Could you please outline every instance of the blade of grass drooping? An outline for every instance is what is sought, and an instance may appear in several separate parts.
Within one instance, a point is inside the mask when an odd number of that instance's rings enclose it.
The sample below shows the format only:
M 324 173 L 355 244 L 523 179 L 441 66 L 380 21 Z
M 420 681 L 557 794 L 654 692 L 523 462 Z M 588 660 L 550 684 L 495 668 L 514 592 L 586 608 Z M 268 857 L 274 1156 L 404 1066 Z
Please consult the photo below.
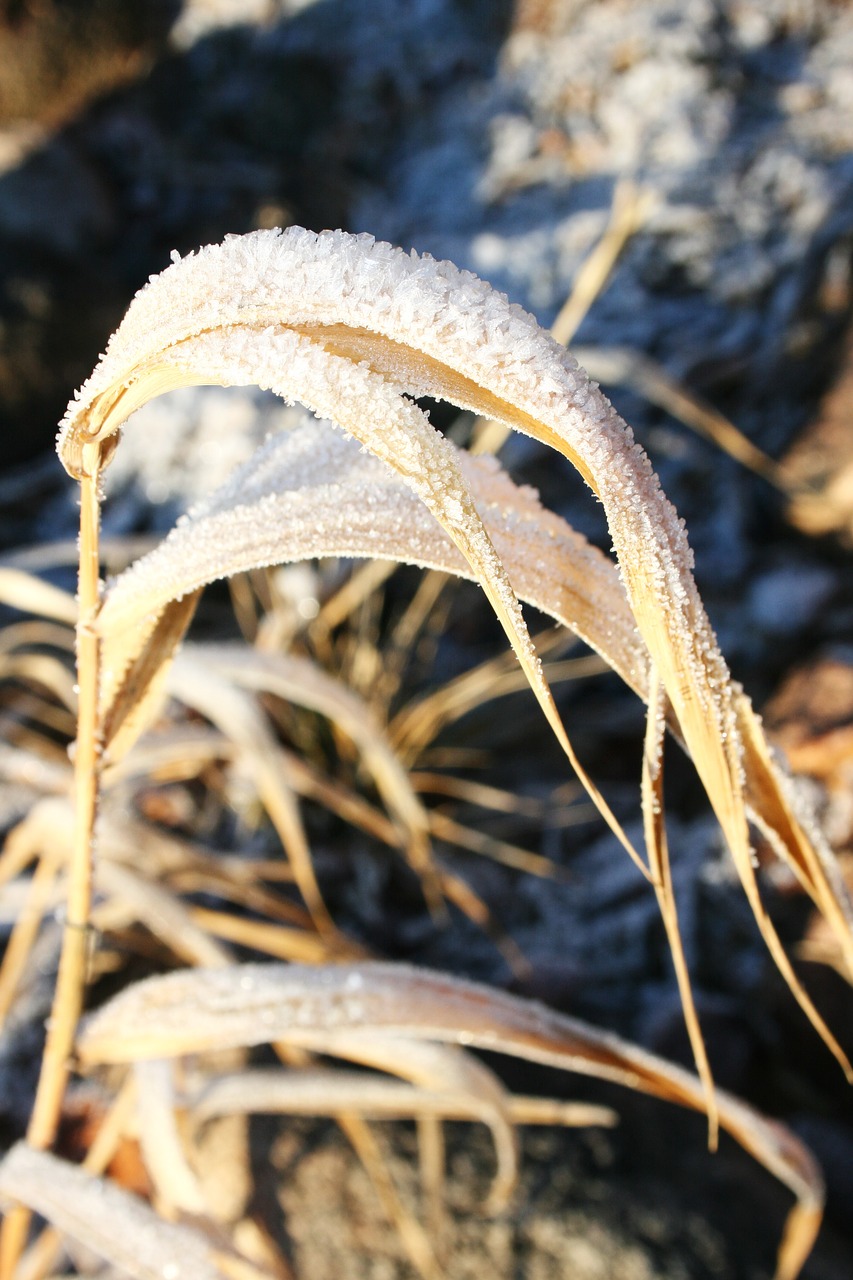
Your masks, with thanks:
M 712 1073 L 694 999 L 679 923 L 672 878 L 663 802 L 663 757 L 665 730 L 665 710 L 661 686 L 653 665 L 651 673 L 641 784 L 642 808 L 645 838 L 653 884 L 675 971 L 685 1022 L 695 1063 L 704 1089 L 707 1108 L 709 1149 L 715 1150 L 718 1142 L 719 1118 Z
M 263 232 L 229 241 L 176 264 L 141 291 L 95 373 L 70 407 L 59 439 L 62 456 L 72 474 L 86 474 L 97 451 L 105 464 L 117 444 L 116 432 L 133 409 L 164 389 L 201 382 L 257 382 L 331 417 L 397 470 L 426 503 L 476 571 L 530 678 L 532 688 L 573 766 L 574 754 L 529 646 L 519 608 L 448 449 L 442 446 L 416 407 L 399 394 L 432 395 L 500 421 L 553 446 L 575 466 L 603 503 L 632 612 L 722 828 L 759 925 L 798 1000 L 848 1071 L 850 1066 L 795 977 L 762 908 L 751 858 L 742 772 L 744 757 L 730 679 L 693 583 L 685 533 L 623 423 L 562 348 L 537 330 L 534 322 L 468 273 L 342 233 L 312 234 L 293 228 L 283 235 Z M 620 839 L 626 840 L 598 795 L 592 792 Z M 851 947 L 849 927 L 843 945 Z
M 327 427 L 317 423 L 272 440 L 221 490 L 173 531 L 163 544 L 110 585 L 101 614 L 107 668 L 121 673 L 137 645 L 144 620 L 164 610 L 175 596 L 184 596 L 232 568 L 246 568 L 330 552 L 346 555 L 385 555 L 443 568 L 466 577 L 472 574 L 448 537 L 402 481 Z M 556 615 L 602 654 L 638 692 L 644 692 L 647 654 L 637 635 L 625 594 L 612 563 L 560 519 L 542 508 L 531 490 L 517 488 L 491 459 L 472 460 L 457 455 L 490 536 L 520 597 Z
M 701 1112 L 705 1107 L 705 1088 L 695 1076 L 615 1037 L 541 1006 L 474 984 L 397 965 L 368 964 L 316 969 L 270 965 L 179 973 L 152 979 L 126 990 L 84 1023 L 77 1047 L 83 1063 L 121 1062 L 238 1047 L 273 1041 L 331 1049 L 339 1032 L 349 1056 L 358 1049 L 356 1037 L 361 1035 L 366 1053 L 376 1038 L 398 1037 L 463 1043 L 609 1079 Z M 777 1267 L 778 1280 L 793 1280 L 811 1248 L 821 1218 L 822 1181 L 810 1154 L 794 1137 L 721 1090 L 716 1094 L 720 1125 L 793 1192 L 798 1202 L 790 1215 Z
M 406 490 L 375 468 L 363 496 L 354 492 L 355 453 L 319 430 L 300 433 L 255 457 L 223 492 L 208 517 L 204 511 L 176 530 L 163 555 L 141 562 L 114 585 L 100 617 L 105 649 L 102 702 L 108 721 L 112 699 L 121 691 L 128 666 L 138 662 L 139 645 L 146 642 L 145 621 L 168 614 L 192 589 L 188 583 L 209 580 L 226 572 L 322 552 L 344 553 L 366 536 L 373 555 L 385 529 L 397 538 L 391 553 L 427 564 L 438 532 Z M 548 550 L 544 571 L 559 576 L 558 596 L 581 636 L 594 628 L 594 616 L 603 607 L 595 588 L 608 582 L 609 563 L 555 517 L 549 522 L 530 492 L 517 490 L 493 465 L 470 466 L 443 440 L 442 462 L 454 464 L 452 473 L 464 487 L 468 475 L 474 478 L 476 499 L 493 509 L 496 526 L 507 544 L 532 540 L 537 551 Z M 555 726 L 556 709 L 528 639 L 521 644 L 519 626 L 528 636 L 503 566 L 478 520 L 472 500 L 465 498 L 463 551 L 477 576 L 493 597 L 497 588 L 487 584 L 499 580 L 515 604 L 502 614 L 527 677 Z M 636 680 L 643 656 L 630 619 L 616 609 L 606 628 L 626 678 Z M 624 847 L 639 864 L 640 858 L 578 761 L 561 726 L 559 737 L 584 785 Z M 520 545 L 515 548 L 518 575 L 534 597 L 542 590 L 542 556 L 526 556 Z M 556 554 L 568 545 L 578 566 L 567 585 Z M 293 487 L 291 500 L 277 492 L 283 482 Z M 371 487 L 383 481 L 381 507 Z M 160 644 L 156 651 L 163 663 L 169 655 Z M 310 508 L 311 484 L 320 501 Z M 350 502 L 343 506 L 341 485 L 347 490 Z M 419 540 L 426 528 L 427 551 Z M 448 548 L 438 539 L 446 563 Z M 457 499 L 447 499 L 455 513 Z M 618 582 L 611 583 L 619 600 Z
M 337 354 L 324 339 L 322 345 L 302 335 L 298 327 L 286 328 L 266 325 L 259 331 L 239 326 L 199 333 L 195 317 L 195 336 L 158 353 L 156 369 L 137 379 L 125 375 L 119 409 L 108 391 L 106 419 L 97 426 L 98 411 L 82 436 L 73 429 L 79 417 L 72 408 L 60 442 L 68 468 L 76 472 L 82 439 L 101 440 L 106 457 L 116 443 L 113 435 L 126 413 L 153 394 L 189 382 L 257 382 L 297 399 L 357 437 L 390 466 L 398 471 L 448 532 L 477 575 L 524 668 L 531 687 L 571 763 L 618 839 L 636 857 L 623 830 L 577 760 L 533 651 L 519 605 L 502 564 L 484 530 L 475 505 L 449 443 L 436 433 L 416 405 L 398 395 L 400 389 L 369 369 L 358 350 Z M 105 688 L 122 678 L 105 664 Z M 89 383 L 91 393 L 111 361 L 107 360 Z M 280 369 L 287 368 L 286 386 L 280 379 Z
M 398 481 L 383 472 L 370 459 L 318 425 L 273 442 L 245 468 L 244 484 L 236 479 L 111 589 L 102 613 L 103 626 L 114 649 L 121 649 L 127 635 L 135 636 L 142 615 L 162 607 L 170 591 L 194 590 L 217 571 L 209 548 L 216 547 L 242 567 L 295 554 L 314 555 L 328 545 L 349 554 L 383 553 L 413 559 L 415 545 L 420 562 L 457 567 L 451 543 Z M 612 567 L 555 517 L 541 510 L 528 491 L 517 491 L 492 464 L 463 462 L 489 532 L 520 595 L 577 630 L 630 683 L 645 696 L 647 656 L 638 648 L 625 593 Z M 736 705 L 744 739 L 747 801 L 756 818 L 765 810 L 784 835 L 779 854 L 790 858 L 793 851 L 802 865 L 814 841 L 804 841 L 796 820 L 781 809 L 778 772 L 761 756 L 763 739 L 746 700 L 739 694 Z M 800 871 L 804 884 L 826 914 L 837 916 L 836 932 L 850 939 L 843 910 L 843 890 L 834 877 L 832 892 L 821 887 L 832 874 L 832 860 L 825 860 L 821 869 Z M 359 525 L 358 508 L 369 510 L 372 524 Z M 398 533 L 402 525 L 409 535 L 408 552 Z

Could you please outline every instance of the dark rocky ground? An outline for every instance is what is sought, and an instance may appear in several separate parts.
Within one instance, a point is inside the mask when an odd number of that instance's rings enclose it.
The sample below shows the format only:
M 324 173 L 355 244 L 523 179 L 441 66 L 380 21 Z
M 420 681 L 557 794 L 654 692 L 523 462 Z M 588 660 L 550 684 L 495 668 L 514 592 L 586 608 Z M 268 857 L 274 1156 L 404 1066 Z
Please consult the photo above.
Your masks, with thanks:
M 179 6 L 54 0 L 40 5 L 0 3 L 0 430 L 5 441 L 0 536 L 4 551 L 75 534 L 74 498 L 50 452 L 56 422 L 140 284 L 180 252 L 229 233 L 288 222 L 362 230 L 471 267 L 550 324 L 606 223 L 616 180 L 627 175 L 655 194 L 655 206 L 578 332 L 577 344 L 639 350 L 733 419 L 759 448 L 849 501 L 853 220 L 853 6 L 827 0 L 596 0 L 225 0 Z M 787 497 L 628 389 L 613 387 L 613 398 L 646 447 L 689 528 L 699 583 L 727 658 L 814 787 L 838 851 L 853 849 L 853 594 L 849 519 L 792 520 Z M 462 1207 L 452 1276 L 481 1275 L 484 1249 L 496 1274 L 528 1277 L 767 1276 L 784 1201 L 737 1153 L 705 1157 L 701 1126 L 621 1097 L 622 1129 L 593 1139 L 535 1134 L 516 1218 L 479 1234 Z M 719 1080 L 792 1125 L 822 1157 L 830 1188 L 828 1226 L 806 1277 L 839 1280 L 852 1272 L 853 1106 L 845 1085 L 785 994 L 764 954 L 688 773 L 672 755 L 670 840 L 699 1000 Z M 655 907 L 611 843 L 585 827 L 518 836 L 567 864 L 572 878 L 555 889 L 470 858 L 458 864 L 532 962 L 521 989 L 683 1060 L 688 1056 Z M 150 409 L 144 451 L 120 450 L 108 532 L 160 529 L 267 429 L 276 411 L 263 398 L 192 392 Z M 402 1276 L 398 1254 L 330 1129 L 304 1126 L 281 1138 L 293 1176 L 286 1198 L 291 1234 L 310 1280 L 337 1273 Z M 512 981 L 492 943 L 460 917 L 439 934 L 385 864 L 320 842 L 318 864 L 332 903 L 377 949 L 500 983 Z M 640 713 L 611 679 L 598 678 L 562 697 L 579 750 L 627 822 L 635 811 Z M 495 749 L 493 781 L 534 792 L 564 781 L 561 762 L 522 700 L 475 717 L 465 732 Z M 605 538 L 582 488 L 525 440 L 507 446 L 506 465 L 590 536 Z M 435 679 L 482 655 L 481 618 L 474 594 L 460 594 L 436 663 Z M 841 1034 L 851 1026 L 850 988 L 824 964 L 802 962 L 802 972 Z M 477 1140 L 464 1129 L 454 1150 L 454 1198 L 483 1176 Z M 782 932 L 794 946 L 809 924 L 802 903 L 771 886 L 769 895 Z

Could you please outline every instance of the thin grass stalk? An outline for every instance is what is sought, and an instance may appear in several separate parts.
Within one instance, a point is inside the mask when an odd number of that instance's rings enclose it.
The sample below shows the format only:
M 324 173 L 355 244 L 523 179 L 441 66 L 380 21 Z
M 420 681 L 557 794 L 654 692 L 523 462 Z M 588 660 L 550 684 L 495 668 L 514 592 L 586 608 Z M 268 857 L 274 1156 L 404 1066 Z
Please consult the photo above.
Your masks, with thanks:
M 420 1223 L 408 1210 L 401 1200 L 374 1133 L 365 1120 L 354 1111 L 336 1115 L 337 1122 L 358 1156 L 371 1182 L 386 1216 L 398 1232 L 409 1261 L 424 1280 L 445 1280 L 429 1237 Z
M 665 707 L 658 669 L 653 663 L 650 671 L 649 708 L 643 758 L 641 787 L 644 829 L 654 890 L 665 929 L 678 987 L 686 1027 L 697 1071 L 705 1093 L 708 1122 L 708 1144 L 711 1151 L 717 1151 L 719 1135 L 719 1115 L 715 1092 L 713 1075 L 696 1007 L 680 928 L 672 878 L 663 802 L 663 760 L 665 725 Z
M 92 856 L 93 835 L 97 809 L 100 756 L 98 708 L 99 668 L 99 640 L 94 624 L 100 600 L 99 553 L 99 468 L 96 461 L 90 473 L 80 477 L 80 552 L 78 586 L 77 665 L 79 696 L 78 728 L 74 766 L 75 813 L 73 845 L 68 877 L 66 916 L 58 974 L 33 1111 L 27 1128 L 27 1142 L 36 1149 L 47 1150 L 55 1140 L 70 1070 L 71 1057 L 85 991 L 93 877 Z M 12 1280 L 28 1232 L 31 1215 L 28 1209 L 18 1208 L 6 1216 L 0 1236 L 0 1280 Z
M 19 986 L 39 931 L 45 913 L 52 901 L 56 888 L 55 884 L 63 859 L 56 849 L 43 852 L 38 862 L 30 884 L 25 906 L 15 923 L 10 935 L 0 968 L 0 1033 L 3 1028 L 18 991 Z

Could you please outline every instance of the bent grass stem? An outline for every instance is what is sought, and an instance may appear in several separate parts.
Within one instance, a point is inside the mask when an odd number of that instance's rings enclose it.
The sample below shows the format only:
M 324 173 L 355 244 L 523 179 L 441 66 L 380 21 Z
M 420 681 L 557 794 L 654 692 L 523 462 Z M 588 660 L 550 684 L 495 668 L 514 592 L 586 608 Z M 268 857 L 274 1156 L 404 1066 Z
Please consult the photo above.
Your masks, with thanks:
M 74 1042 L 85 993 L 93 866 L 92 848 L 99 789 L 100 755 L 98 708 L 99 666 L 99 641 L 94 624 L 100 601 L 99 555 L 99 470 L 97 465 L 80 480 L 80 554 L 78 587 L 77 664 L 79 711 L 74 766 L 75 822 L 65 920 L 57 980 L 33 1111 L 27 1130 L 27 1142 L 42 1151 L 52 1146 L 58 1130 Z M 28 1232 L 31 1216 L 29 1210 L 20 1207 L 7 1215 L 0 1233 L 0 1280 L 12 1280 Z

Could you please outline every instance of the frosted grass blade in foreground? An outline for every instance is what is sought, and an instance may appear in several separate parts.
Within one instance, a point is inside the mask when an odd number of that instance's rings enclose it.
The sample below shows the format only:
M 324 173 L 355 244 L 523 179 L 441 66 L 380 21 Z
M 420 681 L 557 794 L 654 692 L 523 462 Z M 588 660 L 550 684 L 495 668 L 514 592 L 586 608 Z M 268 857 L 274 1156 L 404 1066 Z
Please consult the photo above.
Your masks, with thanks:
M 530 648 L 518 605 L 447 445 L 406 395 L 431 394 L 488 416 L 550 444 L 573 463 L 603 503 L 631 609 L 728 842 L 748 898 L 774 957 L 800 1002 L 849 1072 L 849 1065 L 801 988 L 760 900 L 749 844 L 738 699 L 696 591 L 684 530 L 625 425 L 564 349 L 542 332 L 530 318 L 468 272 L 342 232 L 315 234 L 293 228 L 238 237 L 177 262 L 140 292 L 95 372 L 69 408 L 58 440 L 61 456 L 73 475 L 90 476 L 109 460 L 121 426 L 133 409 L 164 390 L 193 383 L 258 383 L 333 419 L 398 471 L 442 523 L 480 578 L 530 677 L 531 685 L 570 758 L 574 758 Z M 788 805 L 776 800 L 782 788 L 770 768 L 762 779 L 760 820 L 773 827 L 784 807 L 786 822 L 776 844 L 807 879 L 849 960 L 853 957 L 853 938 L 840 893 Z
M 705 1107 L 704 1089 L 697 1077 L 609 1034 L 530 1002 L 468 982 L 399 965 L 365 964 L 328 967 L 249 965 L 220 970 L 190 971 L 150 979 L 126 990 L 83 1023 L 77 1049 L 83 1065 L 126 1062 L 279 1042 L 334 1052 L 338 1035 L 344 1055 L 352 1056 L 360 1035 L 367 1054 L 376 1038 L 426 1039 L 474 1046 L 610 1080 L 702 1112 Z M 720 1091 L 717 1100 L 721 1126 L 793 1192 L 798 1202 L 789 1217 L 777 1267 L 778 1280 L 795 1278 L 811 1247 L 820 1222 L 823 1194 L 821 1178 L 808 1151 L 782 1127 L 768 1121 L 736 1099 Z

